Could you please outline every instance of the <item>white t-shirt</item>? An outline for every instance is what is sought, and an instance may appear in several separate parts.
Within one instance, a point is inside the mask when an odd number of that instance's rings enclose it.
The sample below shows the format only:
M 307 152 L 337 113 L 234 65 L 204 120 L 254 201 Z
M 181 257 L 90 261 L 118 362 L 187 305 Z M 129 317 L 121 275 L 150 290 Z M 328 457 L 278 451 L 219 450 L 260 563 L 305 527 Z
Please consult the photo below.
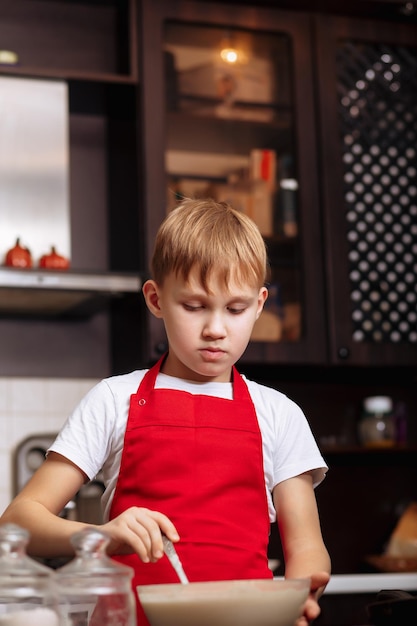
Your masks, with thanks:
M 57 438 L 49 450 L 59 453 L 74 463 L 92 480 L 101 469 L 105 486 L 102 501 L 104 519 L 107 520 L 119 472 L 131 395 L 135 393 L 147 370 L 138 370 L 131 373 L 104 379 L 90 390 L 68 418 Z M 327 467 L 320 453 L 308 423 L 299 406 L 277 390 L 259 384 L 243 377 L 248 387 L 256 412 L 262 437 L 265 483 L 271 523 L 277 519 L 272 500 L 271 492 L 278 483 L 306 472 L 312 472 L 314 487 L 324 479 Z M 221 383 L 217 382 L 201 383 L 183 380 L 159 373 L 154 387 L 180 390 L 195 394 L 202 394 L 232 399 L 232 383 Z

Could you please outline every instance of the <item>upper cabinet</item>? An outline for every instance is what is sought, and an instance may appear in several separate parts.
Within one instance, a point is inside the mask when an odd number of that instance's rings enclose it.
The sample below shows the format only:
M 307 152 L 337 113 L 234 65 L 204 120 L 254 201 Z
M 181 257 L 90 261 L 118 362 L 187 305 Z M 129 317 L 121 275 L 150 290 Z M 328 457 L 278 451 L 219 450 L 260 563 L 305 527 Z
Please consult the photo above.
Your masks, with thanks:
M 317 59 L 323 182 L 325 218 L 325 249 L 328 272 L 329 333 L 331 361 L 335 363 L 386 365 L 417 364 L 417 35 L 417 26 L 339 18 L 321 17 L 316 20 Z
M 144 134 L 146 181 L 147 242 L 152 242 L 160 220 L 184 196 L 210 195 L 229 202 L 256 220 L 267 243 L 271 266 L 270 297 L 243 360 L 254 363 L 323 363 L 360 365 L 417 364 L 417 194 L 416 119 L 417 75 L 416 26 L 403 23 L 309 14 L 199 2 L 143 2 L 143 60 Z M 152 360 L 166 348 L 162 327 L 152 320 L 148 347 Z
M 140 113 L 138 86 L 137 0 L 96 0 L 77 2 L 66 0 L 15 0 L 0 3 L 0 79 L 3 84 L 27 84 L 29 93 L 24 110 L 33 114 L 39 109 L 40 115 L 31 122 L 13 107 L 5 108 L 4 91 L 0 93 L 1 125 L 0 264 L 19 236 L 23 245 L 32 248 L 35 258 L 33 271 L 0 267 L 0 375 L 100 377 L 132 368 L 137 363 L 141 341 L 140 306 L 140 276 L 144 263 L 139 193 L 141 186 L 139 161 L 140 143 L 137 120 Z M 65 180 L 67 207 L 65 241 L 69 242 L 70 269 L 64 273 L 39 269 L 40 246 L 37 239 L 43 238 L 42 248 L 46 253 L 55 244 L 52 225 L 56 223 L 58 209 L 53 196 L 45 192 L 48 187 L 54 191 Z M 56 112 L 49 97 L 39 102 L 38 94 L 42 85 L 63 86 L 64 101 L 58 104 L 65 115 L 59 129 L 63 137 L 61 154 L 51 153 L 49 137 Z M 21 130 L 19 137 L 36 127 L 29 153 L 17 145 L 17 126 Z M 5 240 L 5 220 L 11 240 Z
M 254 219 L 266 241 L 271 265 L 270 294 L 265 310 L 256 324 L 251 342 L 243 358 L 248 361 L 322 362 L 325 358 L 325 328 L 321 257 L 318 252 L 321 248 L 314 113 L 312 43 L 309 17 L 302 14 L 295 15 L 261 9 L 239 8 L 204 2 L 145 2 L 143 6 L 143 67 L 144 129 L 146 182 L 147 242 L 152 243 L 160 220 L 184 197 L 208 196 L 228 202 Z M 152 319 L 149 349 L 152 360 L 166 349 L 163 328 Z
M 3 2 L 0 9 L 1 23 L 0 28 L 1 38 L 0 63 L 2 72 L 24 75 L 111 82 L 134 82 L 137 78 L 136 0 L 87 0 L 83 2 L 67 0 L 15 0 L 11 2 Z
M 144 366 L 157 359 L 167 346 L 162 323 L 148 315 L 138 288 L 147 275 L 153 242 L 161 221 L 183 196 L 209 195 L 229 202 L 255 219 L 266 241 L 271 265 L 270 296 L 243 359 L 249 364 L 415 365 L 417 361 L 417 129 L 417 27 L 405 15 L 391 22 L 330 16 L 318 13 L 196 0 L 18 0 L 0 3 L 0 79 L 60 83 L 64 85 L 68 151 L 65 155 L 71 270 L 62 282 L 38 268 L 29 273 L 0 268 L 0 375 L 104 376 Z M 31 213 L 28 201 L 23 212 L 5 207 L 4 184 L 0 184 L 0 227 L 4 236 L 5 214 L 17 222 L 1 254 L 19 238 L 29 247 L 42 210 L 54 212 L 54 203 L 47 200 Z M 43 135 L 39 127 L 32 164 L 57 163 L 42 152 Z M 364 2 L 340 3 L 339 11 L 363 7 Z M 14 176 L 19 194 L 27 167 Z M 7 176 L 13 159 L 2 158 Z M 32 176 L 32 189 L 36 190 L 39 179 Z

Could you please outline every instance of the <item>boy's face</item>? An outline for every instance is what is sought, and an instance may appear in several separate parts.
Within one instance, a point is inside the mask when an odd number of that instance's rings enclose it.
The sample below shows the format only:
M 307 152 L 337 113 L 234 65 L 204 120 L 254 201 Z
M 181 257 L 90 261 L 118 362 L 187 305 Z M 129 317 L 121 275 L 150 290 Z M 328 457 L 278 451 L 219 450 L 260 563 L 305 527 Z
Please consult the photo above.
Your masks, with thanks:
M 198 382 L 209 381 L 228 382 L 231 378 L 231 367 L 240 358 L 247 346 L 255 322 L 262 311 L 267 295 L 267 289 L 238 284 L 231 280 L 227 288 L 218 280 L 214 271 L 208 282 L 209 294 L 202 287 L 196 267 L 191 272 L 187 281 L 172 273 L 165 279 L 163 286 L 159 286 L 152 279 L 146 282 L 142 290 L 148 307 L 153 314 L 164 321 L 169 345 L 169 354 L 164 364 L 163 371 L 167 374 Z

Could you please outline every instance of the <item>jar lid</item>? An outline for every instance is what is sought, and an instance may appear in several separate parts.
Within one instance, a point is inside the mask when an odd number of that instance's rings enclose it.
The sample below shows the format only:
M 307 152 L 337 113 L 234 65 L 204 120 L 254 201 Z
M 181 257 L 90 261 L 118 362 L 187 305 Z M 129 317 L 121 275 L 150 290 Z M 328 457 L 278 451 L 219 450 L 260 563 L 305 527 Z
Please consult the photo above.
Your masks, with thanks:
M 388 413 L 392 411 L 393 406 L 393 402 L 391 397 L 385 396 L 372 396 L 364 399 L 363 404 L 365 410 L 370 413 Z
M 52 569 L 38 562 L 27 555 L 26 550 L 30 535 L 27 530 L 15 524 L 9 523 L 0 526 L 0 579 L 23 578 L 27 577 L 40 578 L 52 578 L 54 574 Z M 0 583 L 0 592 L 3 583 Z
M 135 572 L 131 567 L 116 562 L 106 554 L 106 547 L 111 539 L 105 532 L 92 528 L 86 527 L 71 536 L 71 542 L 75 549 L 75 558 L 71 561 L 57 570 L 56 575 L 59 584 L 67 588 L 77 588 L 87 593 L 94 591 L 99 594 L 120 592 L 124 589 L 130 589 L 131 581 Z

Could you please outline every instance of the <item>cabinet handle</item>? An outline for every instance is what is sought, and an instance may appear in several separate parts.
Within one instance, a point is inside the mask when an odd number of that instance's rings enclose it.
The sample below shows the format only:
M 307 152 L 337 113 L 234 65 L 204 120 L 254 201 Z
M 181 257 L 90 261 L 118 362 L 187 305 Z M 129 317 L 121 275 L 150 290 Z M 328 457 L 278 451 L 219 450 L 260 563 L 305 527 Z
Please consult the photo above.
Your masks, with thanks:
M 346 359 L 350 356 L 350 352 L 348 348 L 346 347 L 340 347 L 338 350 L 338 355 L 340 359 Z

